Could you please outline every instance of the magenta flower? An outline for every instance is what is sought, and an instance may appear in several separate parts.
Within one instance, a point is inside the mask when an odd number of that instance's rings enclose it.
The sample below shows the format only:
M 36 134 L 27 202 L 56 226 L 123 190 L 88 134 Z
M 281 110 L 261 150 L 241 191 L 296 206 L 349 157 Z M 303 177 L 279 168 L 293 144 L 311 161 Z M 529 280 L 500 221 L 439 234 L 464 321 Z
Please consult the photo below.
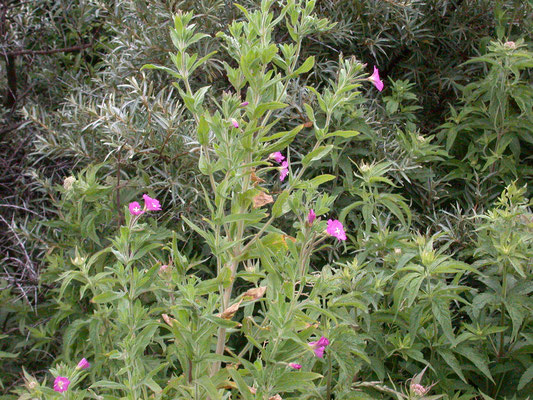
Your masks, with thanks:
M 276 153 L 272 153 L 269 155 L 269 159 L 274 159 L 277 163 L 281 163 L 285 158 L 281 153 L 282 152 L 274 152 Z
M 297 370 L 301 369 L 303 367 L 299 364 L 295 363 L 290 363 L 288 364 L 289 366 L 290 367 Z
M 230 119 L 230 121 L 234 128 L 239 128 L 239 126 L 238 122 L 234 119 L 232 119 L 234 118 Z
M 82 358 L 78 364 L 76 368 L 79 369 L 88 369 L 90 367 L 90 363 L 88 362 L 86 358 Z
M 288 174 L 288 163 L 287 161 L 283 161 L 280 171 L 280 181 L 284 181 L 284 180 Z
M 327 228 L 326 232 L 331 236 L 333 236 L 342 241 L 346 240 L 346 235 L 344 229 L 344 228 L 341 222 L 337 220 L 333 220 L 329 219 Z
M 145 207 L 147 210 L 154 211 L 159 211 L 161 210 L 161 206 L 159 201 L 156 199 L 152 198 L 145 194 L 143 194 L 143 198 L 145 202 Z
M 308 224 L 311 225 L 312 225 L 316 218 L 316 215 L 313 209 L 310 209 L 308 215 Z
M 247 101 L 243 102 L 240 104 L 240 107 L 245 107 L 250 104 L 249 103 L 248 101 Z
M 309 343 L 309 344 L 315 353 L 315 355 L 319 358 L 323 358 L 325 347 L 329 345 L 329 341 L 326 337 L 322 336 L 318 341 L 310 342 Z
M 384 87 L 384 83 L 383 82 L 380 78 L 379 75 L 379 71 L 377 67 L 375 65 L 374 67 L 374 71 L 372 75 L 368 78 L 369 82 L 370 80 L 380 92 L 382 91 Z
M 53 389 L 54 387 L 54 391 L 59 392 L 64 392 L 69 389 L 68 388 L 71 382 L 70 381 L 67 377 L 63 377 L 59 376 L 55 378 Z
M 144 213 L 144 212 L 139 203 L 135 201 L 129 204 L 129 210 L 132 215 L 136 216 Z

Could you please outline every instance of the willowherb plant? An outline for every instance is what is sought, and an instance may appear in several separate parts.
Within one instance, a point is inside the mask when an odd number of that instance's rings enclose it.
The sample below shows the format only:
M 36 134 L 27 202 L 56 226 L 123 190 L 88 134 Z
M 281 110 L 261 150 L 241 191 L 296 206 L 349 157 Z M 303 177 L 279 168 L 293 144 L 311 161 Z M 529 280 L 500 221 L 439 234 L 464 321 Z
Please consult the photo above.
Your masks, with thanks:
M 80 282 L 80 297 L 92 296 L 88 306 L 93 314 L 77 320 L 66 333 L 65 346 L 92 358 L 91 373 L 100 378 L 87 390 L 134 399 L 147 398 L 150 393 L 166 398 L 228 398 L 233 390 L 242 398 L 279 398 L 282 393 L 296 393 L 301 398 L 309 398 L 321 393 L 330 400 L 336 388 L 334 377 L 342 367 L 342 390 L 349 390 L 347 358 L 366 358 L 359 345 L 344 347 L 342 341 L 355 335 L 347 324 L 325 308 L 339 296 L 338 307 L 349 307 L 350 294 L 327 289 L 333 282 L 320 274 L 312 274 L 311 255 L 329 236 L 341 242 L 349 235 L 334 213 L 327 215 L 335 197 L 319 191 L 320 185 L 335 178 L 332 174 L 303 179 L 305 172 L 315 162 L 328 156 L 334 147 L 333 140 L 348 140 L 359 133 L 354 130 L 331 130 L 332 117 L 356 102 L 362 82 L 372 82 L 380 91 L 383 86 L 376 68 L 371 78 L 364 75 L 362 63 L 340 57 L 337 76 L 322 90 L 308 88 L 317 98 L 318 109 L 303 103 L 309 122 L 287 130 L 282 118 L 294 100 L 292 89 L 297 78 L 313 69 L 314 57 L 300 61 L 301 46 L 307 35 L 331 28 L 329 22 L 312 15 L 315 1 L 289 1 L 273 12 L 274 0 L 263 0 L 259 10 L 251 12 L 239 6 L 246 20 L 232 23 L 227 33 L 217 34 L 233 61 L 224 65 L 233 90 L 217 95 L 207 86 L 194 90 L 191 81 L 213 54 L 202 56 L 188 53 L 192 45 L 207 37 L 195 31 L 192 13 L 177 13 L 171 35 L 177 52 L 171 56 L 174 68 L 148 65 L 144 68 L 163 69 L 179 80 L 174 84 L 196 124 L 200 172 L 208 178 L 203 198 L 209 212 L 199 223 L 182 216 L 187 226 L 207 243 L 212 260 L 195 262 L 179 252 L 175 233 L 169 246 L 161 245 L 172 233 L 149 225 L 149 213 L 165 206 L 146 194 L 144 207 L 136 200 L 129 204 L 124 223 L 108 247 L 92 255 L 81 254 L 73 262 L 75 268 L 61 275 L 63 293 L 72 281 Z M 296 154 L 288 147 L 297 134 L 316 138 L 304 154 Z M 282 44 L 272 43 L 277 27 L 284 22 L 292 40 Z M 200 267 L 214 277 L 205 280 L 190 272 Z M 73 339 L 80 336 L 91 338 L 91 346 L 79 346 Z
M 194 73 L 212 54 L 201 57 L 188 54 L 186 49 L 206 36 L 195 32 L 191 13 L 177 14 L 171 34 L 177 53 L 171 57 L 175 69 L 150 65 L 144 67 L 163 69 L 179 79 L 176 85 L 185 104 L 197 122 L 198 141 L 201 147 L 199 170 L 208 177 L 211 187 L 204 198 L 211 214 L 202 227 L 185 220 L 188 225 L 206 240 L 216 261 L 217 276 L 226 278 L 227 284 L 219 284 L 218 290 L 220 315 L 234 316 L 242 300 L 235 293 L 235 281 L 239 279 L 253 283 L 263 278 L 269 283 L 267 295 L 273 302 L 265 315 L 258 318 L 250 315 L 251 321 L 243 325 L 244 332 L 250 341 L 237 356 L 255 380 L 258 385 L 266 378 L 258 379 L 261 369 L 268 367 L 274 381 L 257 389 L 270 397 L 285 388 L 274 383 L 288 374 L 282 366 L 293 360 L 287 357 L 288 348 L 300 347 L 311 332 L 306 330 L 299 335 L 294 334 L 296 326 L 307 321 L 308 306 L 301 300 L 308 280 L 309 258 L 315 247 L 325 239 L 324 231 L 340 240 L 346 239 L 342 224 L 337 220 L 320 221 L 315 218 L 328 212 L 333 199 L 328 195 L 317 192 L 319 185 L 334 178 L 330 175 L 321 175 L 309 180 L 302 180 L 305 171 L 312 163 L 326 157 L 333 147 L 331 140 L 336 137 L 349 138 L 359 134 L 354 131 L 330 131 L 330 121 L 337 109 L 354 101 L 361 82 L 370 79 L 379 89 L 383 87 L 376 69 L 371 78 L 362 77 L 362 66 L 353 59 L 340 59 L 337 78 L 321 94 L 315 88 L 307 88 L 316 95 L 324 123 L 317 123 L 314 109 L 308 104 L 303 105 L 312 124 L 311 133 L 302 124 L 290 130 L 277 132 L 284 111 L 292 101 L 290 90 L 295 79 L 313 68 L 313 56 L 300 63 L 299 56 L 305 35 L 330 28 L 327 20 L 318 20 L 312 14 L 314 1 L 298 2 L 290 1 L 275 15 L 270 9 L 274 1 L 262 1 L 260 10 L 250 12 L 239 6 L 247 19 L 243 22 L 235 22 L 230 25 L 228 34 L 218 34 L 237 68 L 225 63 L 228 78 L 234 91 L 223 93 L 221 100 L 215 100 L 216 111 L 212 112 L 203 104 L 210 87 L 192 90 L 190 80 Z M 296 134 L 315 134 L 316 141 L 308 153 L 300 156 L 292 155 L 288 147 Z M 238 333 L 235 324 L 224 323 L 218 328 L 215 354 L 222 358 L 232 334 Z M 290 210 L 295 214 L 296 239 L 288 236 L 276 226 L 276 221 Z M 276 28 L 284 19 L 293 43 L 278 46 L 271 41 Z M 312 344 L 318 357 L 330 341 L 324 337 Z M 252 347 L 259 351 L 253 365 L 242 358 Z M 211 364 L 211 376 L 220 376 L 221 358 Z M 248 390 L 240 386 L 242 369 L 230 372 L 242 392 Z M 272 337 L 252 340 L 270 327 L 276 328 Z M 291 372 L 295 380 L 305 381 L 303 372 Z M 265 205 L 273 203 L 271 212 L 267 214 Z M 279 256 L 288 251 L 284 261 Z M 282 265 L 272 265 L 274 259 Z M 276 201 L 271 194 L 277 194 Z

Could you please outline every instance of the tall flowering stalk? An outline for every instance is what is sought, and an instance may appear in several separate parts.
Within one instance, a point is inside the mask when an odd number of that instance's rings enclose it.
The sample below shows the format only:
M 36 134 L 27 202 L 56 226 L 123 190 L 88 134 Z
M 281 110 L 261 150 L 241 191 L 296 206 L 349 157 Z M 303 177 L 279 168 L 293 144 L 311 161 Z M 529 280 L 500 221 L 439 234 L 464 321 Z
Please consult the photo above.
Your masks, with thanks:
M 332 129 L 332 118 L 337 109 L 355 101 L 357 87 L 364 83 L 363 66 L 354 59 L 339 59 L 338 79 L 321 93 L 310 87 L 320 107 L 316 112 L 323 115 L 318 120 L 310 104 L 304 104 L 309 121 L 286 132 L 279 121 L 292 102 L 288 89 L 298 77 L 314 68 L 314 58 L 300 59 L 301 44 L 307 35 L 329 29 L 331 25 L 325 20 L 319 20 L 312 15 L 314 2 L 287 2 L 276 17 L 271 9 L 274 0 L 262 0 L 260 10 L 250 12 L 239 6 L 245 17 L 244 23 L 234 22 L 227 33 L 218 33 L 224 48 L 234 59 L 236 67 L 225 65 L 232 91 L 224 93 L 213 102 L 220 105 L 217 110 L 208 110 L 205 105 L 206 96 L 217 96 L 209 87 L 193 88 L 191 77 L 212 54 L 202 58 L 188 54 L 189 47 L 206 36 L 196 33 L 190 13 L 177 15 L 171 33 L 177 52 L 172 58 L 174 69 L 149 65 L 143 68 L 163 69 L 179 79 L 176 85 L 185 105 L 196 122 L 199 147 L 199 171 L 209 179 L 211 191 L 206 191 L 205 200 L 212 214 L 205 218 L 206 227 L 201 227 L 183 217 L 186 224 L 206 240 L 216 261 L 219 302 L 217 317 L 229 321 L 238 318 L 243 297 L 234 294 L 234 283 L 239 277 L 239 269 L 261 274 L 267 273 L 264 246 L 270 246 L 270 251 L 285 251 L 294 245 L 297 258 L 295 268 L 289 272 L 293 293 L 283 318 L 289 325 L 297 313 L 307 279 L 310 258 L 317 245 L 326 238 L 326 223 L 318 221 L 314 210 L 305 215 L 312 201 L 320 200 L 321 208 L 316 210 L 319 215 L 328 212 L 333 198 L 318 192 L 319 185 L 335 178 L 330 175 L 322 175 L 310 180 L 303 179 L 310 165 L 328 156 L 334 147 L 333 140 L 348 140 L 359 132 Z M 290 144 L 301 131 L 310 127 L 316 140 L 303 155 L 291 158 L 289 173 Z M 300 221 L 301 234 L 297 238 L 279 233 L 277 219 L 291 211 Z M 284 329 L 275 330 L 260 356 L 273 362 L 284 345 Z M 287 25 L 293 44 L 278 51 L 272 39 L 277 24 Z M 215 348 L 218 358 L 225 353 L 229 324 L 223 323 L 218 329 Z M 311 346 L 318 358 L 322 356 L 329 341 L 324 336 Z M 341 240 L 347 239 L 341 224 L 337 220 L 332 235 Z M 221 361 L 213 361 L 211 375 L 218 375 Z M 278 360 L 297 371 L 302 365 Z M 272 74 L 272 62 L 281 67 L 279 75 Z M 250 349 L 251 341 L 237 356 L 241 357 Z M 306 345 L 302 340 L 302 352 Z M 248 329 L 243 322 L 242 329 Z

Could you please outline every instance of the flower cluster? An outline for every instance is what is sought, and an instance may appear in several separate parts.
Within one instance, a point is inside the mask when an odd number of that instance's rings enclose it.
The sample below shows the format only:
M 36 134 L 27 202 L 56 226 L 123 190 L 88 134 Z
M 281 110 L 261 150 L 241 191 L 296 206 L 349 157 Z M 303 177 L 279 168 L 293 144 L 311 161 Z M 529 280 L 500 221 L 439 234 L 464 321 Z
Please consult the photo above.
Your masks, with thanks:
M 418 396 L 424 396 L 428 391 L 428 389 L 423 386 L 419 384 L 414 383 L 410 385 L 410 388 L 413 393 Z
M 321 338 L 316 341 L 309 342 L 308 344 L 318 358 L 323 358 L 325 350 L 325 349 L 330 343 L 329 339 L 323 336 Z M 288 366 L 293 369 L 298 370 L 302 368 L 302 365 L 297 363 L 291 363 L 293 362 L 289 363 L 288 362 Z
M 285 160 L 285 156 L 283 156 L 281 152 L 277 152 L 271 153 L 268 158 L 274 160 L 277 164 L 281 163 L 281 167 L 279 167 L 280 175 L 279 177 L 280 181 L 284 181 L 284 180 L 288 174 L 289 171 L 288 166 L 289 165 L 288 161 L 283 161 Z
M 54 391 L 61 393 L 67 391 L 71 383 L 70 379 L 67 377 L 61 376 L 57 376 L 54 381 L 53 387 Z M 82 370 L 90 368 L 90 364 L 86 358 L 82 358 L 75 368 L 78 370 Z
M 146 211 L 159 211 L 162 209 L 160 203 L 157 199 L 152 198 L 146 194 L 143 194 L 144 204 L 145 202 L 144 208 L 141 208 L 141 205 L 136 201 L 129 203 L 129 210 L 132 215 L 137 216 L 142 214 Z

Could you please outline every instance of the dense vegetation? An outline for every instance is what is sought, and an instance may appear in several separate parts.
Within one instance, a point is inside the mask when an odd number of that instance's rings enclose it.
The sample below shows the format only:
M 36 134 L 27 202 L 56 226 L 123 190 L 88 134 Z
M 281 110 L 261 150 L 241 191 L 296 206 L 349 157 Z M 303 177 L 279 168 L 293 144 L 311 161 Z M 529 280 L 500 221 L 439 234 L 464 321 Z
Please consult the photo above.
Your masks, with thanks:
M 365 399 L 527 399 L 533 392 L 533 214 L 531 210 L 533 163 L 533 3 L 519 0 L 244 0 L 235 4 L 222 0 L 83 0 L 3 0 L 0 5 L 2 104 L 0 199 L 0 398 L 5 399 Z

